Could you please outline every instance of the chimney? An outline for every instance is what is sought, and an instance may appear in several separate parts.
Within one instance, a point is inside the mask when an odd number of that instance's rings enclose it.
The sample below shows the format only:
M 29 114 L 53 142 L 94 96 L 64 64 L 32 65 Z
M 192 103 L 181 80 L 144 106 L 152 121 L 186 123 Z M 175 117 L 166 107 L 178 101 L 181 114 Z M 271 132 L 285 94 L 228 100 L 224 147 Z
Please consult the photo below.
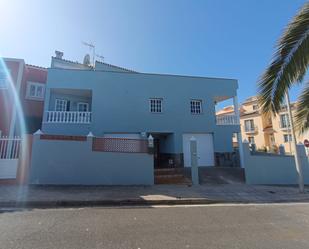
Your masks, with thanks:
M 60 51 L 55 50 L 57 51 L 55 51 L 56 58 L 61 59 L 62 59 L 64 53 Z

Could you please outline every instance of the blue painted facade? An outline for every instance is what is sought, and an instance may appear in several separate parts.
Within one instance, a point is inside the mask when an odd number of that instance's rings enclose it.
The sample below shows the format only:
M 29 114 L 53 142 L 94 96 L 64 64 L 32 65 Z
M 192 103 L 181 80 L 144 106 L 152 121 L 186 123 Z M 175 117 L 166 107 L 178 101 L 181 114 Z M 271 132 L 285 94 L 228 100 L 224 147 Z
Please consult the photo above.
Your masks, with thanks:
M 92 138 L 88 137 L 87 141 L 73 141 L 41 140 L 39 135 L 34 135 L 29 184 L 36 184 L 75 185 L 153 185 L 154 181 L 153 162 L 153 155 L 145 153 L 128 153 L 106 152 L 98 152 L 92 150 Z
M 55 63 L 55 58 L 51 66 L 48 70 L 48 75 L 44 111 L 44 120 L 42 126 L 43 133 L 50 134 L 77 135 L 86 135 L 91 131 L 94 135 L 100 137 L 107 133 L 129 133 L 140 134 L 146 132 L 146 134 L 165 134 L 165 139 L 161 146 L 161 150 L 166 153 L 182 153 L 182 134 L 187 133 L 213 133 L 214 152 L 232 152 L 232 134 L 240 131 L 239 125 L 216 125 L 215 106 L 216 102 L 236 96 L 238 85 L 237 80 L 229 79 L 169 75 L 138 73 L 119 68 L 115 68 L 98 63 L 95 70 L 89 67 L 74 69 L 67 69 L 52 67 Z M 70 101 L 70 111 L 76 111 L 76 102 L 89 102 L 89 109 L 92 113 L 92 119 L 90 124 L 62 124 L 46 122 L 46 111 L 54 111 L 56 98 L 64 98 Z M 149 109 L 149 98 L 161 98 L 163 102 L 163 113 L 151 113 Z M 202 100 L 202 114 L 191 114 L 190 103 L 191 99 Z

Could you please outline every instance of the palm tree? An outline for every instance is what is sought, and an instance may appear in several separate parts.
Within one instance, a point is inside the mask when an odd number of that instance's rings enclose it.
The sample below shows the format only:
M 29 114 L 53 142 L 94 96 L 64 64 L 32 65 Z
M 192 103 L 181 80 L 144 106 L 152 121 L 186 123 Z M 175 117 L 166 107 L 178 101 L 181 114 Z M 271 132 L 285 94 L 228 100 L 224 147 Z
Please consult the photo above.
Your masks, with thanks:
M 296 128 L 299 132 L 303 132 L 309 129 L 309 82 L 303 82 L 304 77 L 306 74 L 309 64 L 309 2 L 307 2 L 287 26 L 284 31 L 276 46 L 276 51 L 272 61 L 261 78 L 258 83 L 258 89 L 260 97 L 260 102 L 263 112 L 271 112 L 275 114 L 279 112 L 282 103 L 288 90 L 293 86 L 299 84 L 305 85 L 298 99 L 298 103 L 295 118 L 295 124 Z

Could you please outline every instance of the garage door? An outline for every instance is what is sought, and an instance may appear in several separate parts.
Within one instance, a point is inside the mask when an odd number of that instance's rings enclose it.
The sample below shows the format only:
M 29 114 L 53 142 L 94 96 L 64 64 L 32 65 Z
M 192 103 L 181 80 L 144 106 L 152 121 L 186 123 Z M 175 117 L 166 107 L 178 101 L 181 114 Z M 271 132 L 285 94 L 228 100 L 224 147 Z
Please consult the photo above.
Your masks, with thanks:
M 190 143 L 190 140 L 193 135 L 196 138 L 197 142 L 197 150 L 198 162 L 198 166 L 214 166 L 214 152 L 213 139 L 213 135 L 211 134 L 201 134 L 185 133 L 187 134 L 183 134 L 183 143 L 184 163 L 185 167 L 190 167 L 191 165 Z

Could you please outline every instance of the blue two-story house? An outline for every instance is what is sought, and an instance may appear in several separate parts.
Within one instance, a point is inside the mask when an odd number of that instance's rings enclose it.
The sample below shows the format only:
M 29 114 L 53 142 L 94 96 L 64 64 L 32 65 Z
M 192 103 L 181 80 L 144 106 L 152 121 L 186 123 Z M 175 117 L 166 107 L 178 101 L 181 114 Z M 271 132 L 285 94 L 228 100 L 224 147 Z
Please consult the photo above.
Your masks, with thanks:
M 236 133 L 240 139 L 240 130 L 238 113 L 223 117 L 216 118 L 215 105 L 220 102 L 232 98 L 237 106 L 237 94 L 238 84 L 236 79 L 229 79 L 145 73 L 136 72 L 97 61 L 95 67 L 62 59 L 62 54 L 58 53 L 57 57 L 52 57 L 51 68 L 48 69 L 48 77 L 46 87 L 44 114 L 42 128 L 42 132 L 46 134 L 69 135 L 86 135 L 90 132 L 98 137 L 145 138 L 152 134 L 155 146 L 154 161 L 155 168 L 164 167 L 172 164 L 177 167 L 190 166 L 191 162 L 190 155 L 190 139 L 193 135 L 197 139 L 198 151 L 198 166 L 214 166 L 220 164 L 220 155 L 234 152 L 232 138 Z

